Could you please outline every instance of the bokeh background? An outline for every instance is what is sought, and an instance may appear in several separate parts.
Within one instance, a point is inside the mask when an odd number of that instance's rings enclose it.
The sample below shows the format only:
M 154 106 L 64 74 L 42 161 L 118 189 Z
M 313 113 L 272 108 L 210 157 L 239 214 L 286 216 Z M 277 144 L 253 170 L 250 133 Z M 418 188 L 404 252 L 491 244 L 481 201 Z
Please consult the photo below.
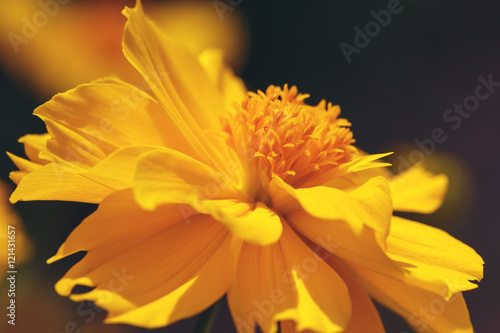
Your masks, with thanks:
M 405 166 L 401 162 L 422 159 L 433 172 L 445 172 L 450 178 L 450 192 L 443 207 L 431 216 L 405 216 L 442 228 L 474 248 L 485 260 L 485 277 L 479 288 L 465 294 L 473 324 L 477 332 L 498 332 L 500 310 L 500 218 L 500 155 L 497 146 L 500 142 L 500 86 L 454 130 L 443 118 L 445 111 L 474 94 L 480 76 L 500 83 L 500 1 L 401 0 L 398 13 L 356 53 L 351 54 L 349 64 L 339 45 L 344 42 L 354 46 L 355 28 L 365 29 L 365 25 L 374 19 L 370 12 L 386 9 L 390 1 L 289 1 L 220 0 L 225 5 L 216 10 L 213 1 L 203 1 L 194 7 L 182 8 L 174 1 L 144 1 L 147 12 L 173 35 L 188 42 L 195 51 L 197 47 L 216 46 L 225 48 L 228 61 L 243 78 L 250 90 L 264 89 L 270 84 L 293 84 L 311 95 L 311 104 L 324 99 L 340 105 L 344 116 L 351 121 L 358 146 L 371 153 L 396 152 L 389 159 L 396 171 Z M 35 0 L 1 0 L 0 34 L 0 130 L 1 150 L 23 155 L 23 150 L 17 139 L 27 133 L 45 132 L 42 121 L 32 115 L 33 109 L 57 93 L 105 74 L 120 73 L 134 81 L 120 55 L 120 36 L 125 20 L 118 14 L 125 4 L 133 7 L 134 1 L 71 1 L 60 5 L 58 12 L 15 52 L 6 37 L 9 32 L 20 34 L 24 17 L 31 17 L 42 8 Z M 48 266 L 45 262 L 83 218 L 95 210 L 95 205 L 58 202 L 22 202 L 15 205 L 35 249 L 32 259 L 18 270 L 17 324 L 15 329 L 0 321 L 0 332 L 190 332 L 197 318 L 184 321 L 170 327 L 151 331 L 123 325 L 103 325 L 104 312 L 88 303 L 78 304 L 57 295 L 52 286 L 82 254 Z M 414 142 L 430 139 L 435 128 L 442 128 L 447 137 L 445 142 L 435 144 L 435 151 L 426 155 Z M 382 316 L 388 332 L 411 332 L 402 319 L 381 308 Z M 224 306 L 217 315 L 214 332 L 234 332 L 228 310 Z M 8 182 L 8 173 L 16 168 L 4 154 L 0 159 L 0 178 Z M 6 284 L 0 284 L 0 307 L 6 306 Z

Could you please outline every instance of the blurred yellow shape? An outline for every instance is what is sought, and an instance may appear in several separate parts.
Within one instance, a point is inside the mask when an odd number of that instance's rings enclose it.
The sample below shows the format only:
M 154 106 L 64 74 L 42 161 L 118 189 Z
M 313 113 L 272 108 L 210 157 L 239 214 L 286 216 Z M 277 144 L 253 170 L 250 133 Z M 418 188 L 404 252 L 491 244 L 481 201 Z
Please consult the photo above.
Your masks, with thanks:
M 125 4 L 133 5 L 133 1 L 121 1 L 117 0 L 80 2 L 64 0 L 17 0 L 15 1 L 2 1 L 2 11 L 0 11 L 0 33 L 8 38 L 0 38 L 0 61 L 10 74 L 21 82 L 30 86 L 43 99 L 49 98 L 56 93 L 65 91 L 79 84 L 88 82 L 104 76 L 117 76 L 126 81 L 140 84 L 142 80 L 123 57 L 121 43 L 125 18 L 119 13 Z M 180 40 L 194 53 L 199 53 L 206 48 L 213 47 L 223 49 L 227 62 L 237 70 L 242 68 L 246 57 L 247 31 L 242 17 L 236 9 L 227 12 L 221 17 L 211 2 L 201 1 L 177 1 L 165 3 L 145 1 L 145 10 L 172 38 Z

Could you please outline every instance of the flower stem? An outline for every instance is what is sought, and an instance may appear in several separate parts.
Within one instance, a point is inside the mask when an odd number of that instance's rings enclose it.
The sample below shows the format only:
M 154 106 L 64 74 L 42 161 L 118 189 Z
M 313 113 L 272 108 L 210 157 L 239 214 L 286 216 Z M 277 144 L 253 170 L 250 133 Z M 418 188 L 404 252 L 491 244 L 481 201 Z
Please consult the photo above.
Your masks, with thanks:
M 216 314 L 221 302 L 221 300 L 219 300 L 210 307 L 205 310 L 205 311 L 201 313 L 199 317 L 193 332 L 196 333 L 210 333 L 211 329 L 212 326 L 216 316 Z

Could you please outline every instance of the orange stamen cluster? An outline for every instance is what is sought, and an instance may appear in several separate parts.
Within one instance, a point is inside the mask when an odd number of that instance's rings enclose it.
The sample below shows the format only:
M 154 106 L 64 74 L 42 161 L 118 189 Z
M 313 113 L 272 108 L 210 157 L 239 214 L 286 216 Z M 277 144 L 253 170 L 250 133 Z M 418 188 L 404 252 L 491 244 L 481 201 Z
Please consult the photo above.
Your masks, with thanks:
M 254 162 L 262 176 L 263 172 L 269 179 L 273 176 L 279 176 L 291 185 L 303 177 L 322 170 L 331 169 L 350 160 L 351 156 L 356 150 L 352 145 L 355 141 L 349 127 L 352 125 L 345 119 L 339 118 L 340 108 L 324 101 L 315 106 L 304 104 L 304 100 L 310 95 L 299 94 L 295 85 L 289 89 L 285 84 L 284 89 L 270 85 L 264 94 L 261 90 L 256 93 L 250 92 L 243 102 L 239 105 L 235 105 L 237 112 L 233 119 L 224 123 L 224 129 L 229 135 L 228 143 L 242 156 L 246 156 L 247 162 Z

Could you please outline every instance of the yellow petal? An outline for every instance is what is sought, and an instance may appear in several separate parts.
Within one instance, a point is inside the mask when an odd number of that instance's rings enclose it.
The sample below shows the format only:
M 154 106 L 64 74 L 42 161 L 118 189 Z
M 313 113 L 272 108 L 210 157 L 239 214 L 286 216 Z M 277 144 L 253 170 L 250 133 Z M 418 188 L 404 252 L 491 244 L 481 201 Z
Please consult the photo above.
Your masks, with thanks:
M 191 205 L 198 212 L 211 215 L 218 220 L 239 237 L 254 243 L 263 244 L 275 243 L 280 237 L 282 228 L 280 218 L 263 203 L 250 204 L 251 200 L 231 186 L 224 177 L 206 165 L 176 151 L 165 149 L 151 152 L 144 154 L 139 158 L 135 172 L 133 187 L 136 200 L 141 207 L 148 210 L 153 210 L 165 203 L 179 203 Z
M 132 187 L 133 178 L 133 174 L 136 167 L 137 160 L 144 154 L 148 152 L 165 149 L 157 146 L 144 146 L 134 145 L 124 147 L 117 150 L 112 153 L 102 161 L 90 168 L 80 173 L 84 177 L 115 190 L 120 190 Z
M 341 169 L 343 169 L 343 172 L 348 173 L 358 172 L 369 169 L 390 166 L 391 164 L 383 162 L 376 161 L 385 157 L 392 154 L 392 153 L 387 153 L 367 155 L 362 155 L 355 159 L 341 166 Z
M 376 168 L 371 168 L 357 172 L 351 173 L 341 177 L 334 178 L 323 184 L 325 186 L 337 188 L 348 191 L 356 188 L 362 185 L 371 179 L 376 177 L 381 176 L 389 180 L 393 175 L 387 167 L 378 167 Z
M 352 274 L 352 273 L 331 255 L 324 259 L 342 278 L 349 291 L 352 307 L 352 313 L 347 327 L 344 333 L 364 333 L 368 332 L 373 333 L 385 333 L 385 329 L 381 320 L 379 314 L 368 293 Z
M 364 287 L 377 301 L 400 315 L 416 332 L 439 333 L 472 333 L 473 329 L 470 321 L 467 307 L 461 293 L 456 294 L 448 301 L 441 295 L 408 285 L 403 282 L 398 281 L 358 267 L 351 266 L 350 266 L 357 274 L 358 280 L 362 283 Z
M 27 157 L 32 161 L 43 165 L 52 161 L 50 160 L 46 160 L 39 157 L 40 152 L 47 149 L 47 142 L 50 138 L 50 135 L 47 133 L 43 134 L 29 134 L 21 137 L 18 141 L 24 144 L 25 152 Z
M 9 177 L 17 184 L 18 184 L 25 175 L 30 173 L 41 168 L 42 166 L 41 164 L 33 162 L 29 160 L 19 157 L 8 152 L 7 153 L 7 154 L 14 164 L 18 167 L 19 171 L 15 171 L 10 173 Z
M 386 170 L 382 169 L 392 164 L 376 161 L 393 153 L 384 153 L 382 154 L 373 154 L 371 155 L 359 154 L 349 162 L 343 164 L 336 168 L 334 168 L 330 171 L 324 173 L 317 177 L 313 176 L 307 181 L 302 183 L 300 187 L 310 187 L 322 185 L 326 186 L 334 180 L 338 178 L 349 177 L 347 176 L 368 170 L 382 168 L 381 175 Z
M 229 199 L 233 199 L 237 198 L 238 194 L 235 190 L 231 188 L 226 179 L 220 174 L 206 165 L 188 156 L 173 150 L 166 149 L 159 151 L 155 151 L 144 154 L 138 161 L 134 177 L 134 191 L 137 201 L 142 208 L 149 210 L 153 210 L 160 205 L 166 203 L 183 203 L 196 206 L 200 200 Z
M 169 147 L 197 157 L 193 150 L 162 109 L 149 95 L 137 88 L 116 79 L 106 79 L 89 84 L 84 84 L 63 94 L 59 94 L 35 110 L 35 114 L 45 121 L 53 139 L 49 140 L 48 147 L 51 153 L 56 156 L 61 163 L 76 164 L 84 168 L 94 165 L 118 148 L 129 145 L 155 145 Z
M 445 197 L 448 185 L 448 179 L 445 174 L 435 175 L 425 170 L 421 165 L 416 165 L 392 178 L 390 183 L 393 195 L 393 200 L 394 210 L 399 211 L 425 213 L 432 213 L 440 207 Z
M 85 257 L 72 268 L 56 285 L 56 290 L 62 295 L 70 295 L 74 301 L 91 300 L 108 312 L 107 323 L 125 323 L 150 328 L 165 326 L 184 318 L 190 317 L 200 312 L 224 295 L 229 286 L 230 237 L 224 227 L 207 215 L 185 215 L 180 205 L 164 205 L 154 212 L 144 211 L 134 203 L 132 192 L 128 189 L 114 193 L 100 205 L 98 210 L 76 228 L 50 262 L 80 250 L 88 251 Z M 95 287 L 92 291 L 81 294 L 71 294 L 73 287 L 78 284 Z
M 15 184 L 19 184 L 19 183 L 21 180 L 27 173 L 22 171 L 12 171 L 14 172 L 10 172 L 9 177 Z
M 390 195 L 389 185 L 386 179 L 382 176 L 378 176 L 370 179 L 362 185 L 349 192 L 349 195 L 355 198 L 360 203 L 362 208 L 366 213 L 366 217 L 364 217 L 364 224 L 378 233 L 384 238 L 389 234 L 390 220 L 393 211 L 392 206 L 392 201 Z
M 155 212 L 150 212 L 142 210 L 135 202 L 131 188 L 130 189 L 114 192 L 103 200 L 96 211 L 87 218 L 71 233 L 55 255 L 48 260 L 48 263 L 52 263 L 63 258 L 79 251 L 86 251 L 118 244 L 124 245 L 125 243 L 132 246 L 183 220 L 188 224 L 189 218 L 193 216 L 195 212 L 178 205 L 167 205 L 163 206 Z M 108 260 L 115 254 L 109 253 L 102 253 Z M 130 233 L 135 233 L 135 237 L 126 238 Z M 147 222 L 147 228 L 142 224 Z M 101 229 L 98 233 L 96 229 Z
M 387 241 L 387 253 L 394 260 L 408 265 L 407 269 L 413 277 L 424 282 L 435 282 L 440 286 L 438 292 L 445 292 L 444 297 L 449 297 L 454 293 L 476 288 L 477 284 L 470 282 L 474 280 L 480 281 L 483 276 L 483 260 L 473 249 L 439 229 L 416 222 L 397 217 L 393 217 L 391 228 Z M 418 287 L 418 282 L 414 282 Z
M 237 263 L 233 273 L 233 282 L 228 293 L 228 299 L 233 319 L 239 332 L 248 332 L 253 331 L 255 325 L 259 325 L 263 332 L 276 332 L 278 321 L 293 320 L 296 324 L 299 331 L 309 329 L 319 332 L 342 332 L 346 326 L 351 312 L 350 301 L 347 289 L 344 283 L 334 270 L 310 249 L 306 246 L 290 227 L 284 224 L 283 234 L 279 242 L 273 245 L 261 246 L 246 243 L 242 245 Z
M 362 232 L 365 225 L 380 233 L 384 237 L 388 232 L 390 224 L 390 218 L 392 214 L 392 208 L 389 187 L 386 180 L 382 177 L 375 177 L 353 191 L 347 192 L 334 188 L 322 186 L 295 189 L 276 176 L 271 180 L 270 189 L 282 190 L 297 199 L 301 206 L 311 215 L 318 218 L 326 220 L 341 220 L 347 222 L 352 229 L 358 234 Z M 277 194 L 281 197 L 283 194 Z
M 254 203 L 250 203 L 233 200 L 206 200 L 195 205 L 195 209 L 199 212 L 212 215 L 216 219 L 221 222 L 237 237 L 248 242 L 261 245 L 267 245 L 276 243 L 280 239 L 282 232 L 282 222 L 280 218 L 276 213 L 261 202 Z
M 365 227 L 360 234 L 356 234 L 345 221 L 323 220 L 313 217 L 303 210 L 299 210 L 287 215 L 286 219 L 296 230 L 316 244 L 315 249 L 324 249 L 345 260 L 378 272 L 395 278 L 404 279 L 404 271 L 388 257 L 377 238 L 377 234 L 370 229 Z
M 47 129 L 51 137 L 47 142 L 47 151 L 41 151 L 39 156 L 44 159 L 50 159 L 67 169 L 77 172 L 82 171 L 98 163 L 102 160 L 112 151 L 114 147 L 105 147 L 96 143 L 98 142 L 92 139 L 89 140 L 83 133 L 79 133 L 72 129 L 51 119 L 43 119 Z M 104 152 L 103 148 L 108 150 Z
M 182 45 L 162 33 L 158 27 L 145 16 L 139 0 L 133 9 L 126 7 L 123 13 L 128 19 L 124 29 L 123 46 L 123 53 L 129 61 L 141 74 L 149 86 L 155 97 L 174 123 L 189 141 L 205 163 L 220 169 L 224 168 L 224 156 L 221 149 L 216 149 L 206 136 L 202 129 L 220 130 L 219 116 L 224 115 L 224 103 L 222 97 L 196 57 Z
M 91 203 L 98 203 L 114 190 L 107 187 L 96 183 L 80 175 L 69 172 L 56 163 L 50 163 L 23 176 L 14 192 L 10 198 L 10 202 L 37 200 L 52 200 L 73 201 Z

